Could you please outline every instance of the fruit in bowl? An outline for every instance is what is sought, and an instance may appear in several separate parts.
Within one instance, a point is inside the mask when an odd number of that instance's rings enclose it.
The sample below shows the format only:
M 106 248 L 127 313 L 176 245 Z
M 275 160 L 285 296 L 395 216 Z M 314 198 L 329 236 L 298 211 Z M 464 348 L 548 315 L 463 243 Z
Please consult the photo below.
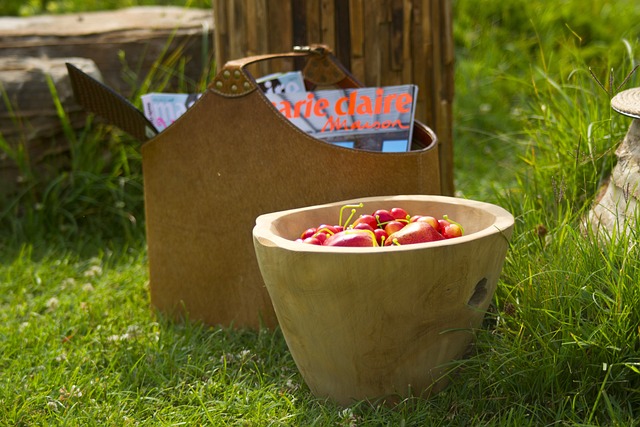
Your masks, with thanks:
M 401 207 L 395 206 L 390 209 L 377 209 L 371 213 L 362 214 L 351 222 L 358 208 L 363 208 L 365 204 L 361 202 L 357 204 L 345 204 L 340 208 L 337 225 L 333 226 L 325 224 L 305 229 L 295 241 L 315 245 L 353 247 L 369 247 L 394 246 L 430 242 L 459 237 L 464 234 L 463 226 L 452 220 L 445 214 L 441 219 L 437 219 L 433 216 L 420 214 L 410 215 L 407 210 Z M 345 213 L 346 209 L 350 209 L 350 215 L 345 219 Z
M 452 361 L 463 357 L 474 337 L 473 329 L 480 327 L 497 285 L 514 224 L 514 217 L 499 206 L 481 202 L 442 196 L 407 195 L 363 198 L 264 214 L 258 217 L 253 232 L 257 261 L 290 352 L 302 376 L 315 395 L 345 405 L 361 399 L 380 399 L 390 403 L 409 396 L 431 396 L 447 386 Z M 303 244 L 295 241 L 305 229 L 328 222 L 347 227 L 343 236 L 352 234 L 366 244 L 358 247 Z M 372 215 L 379 210 L 388 210 L 394 220 L 405 223 L 404 227 L 388 236 L 380 243 L 387 232 L 379 226 L 372 231 L 347 228 L 358 220 L 358 209 L 364 210 L 363 215 Z M 438 240 L 409 244 L 400 233 L 426 229 L 441 234 Z M 459 233 L 451 219 L 464 225 L 464 234 L 447 239 L 436 227 L 450 227 L 451 236 Z M 341 239 L 339 230 L 324 241 Z M 365 206 L 342 209 L 346 204 Z M 405 211 L 395 214 L 393 208 L 401 208 Z

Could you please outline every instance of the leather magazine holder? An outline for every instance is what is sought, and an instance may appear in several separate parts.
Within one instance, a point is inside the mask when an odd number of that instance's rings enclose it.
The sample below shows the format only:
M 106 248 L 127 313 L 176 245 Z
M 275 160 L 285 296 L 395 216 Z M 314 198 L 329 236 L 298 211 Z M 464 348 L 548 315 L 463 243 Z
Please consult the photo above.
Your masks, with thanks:
M 141 113 L 112 91 L 68 63 L 69 73 L 76 98 L 87 110 L 94 112 L 141 140 L 151 304 L 163 313 L 215 325 L 256 328 L 261 326 L 274 327 L 277 321 L 259 270 L 253 246 L 252 231 L 257 216 L 264 213 L 367 196 L 441 193 L 437 139 L 433 131 L 417 120 L 414 126 L 412 150 L 408 152 L 386 153 L 344 148 L 317 139 L 301 131 L 272 106 L 248 70 L 248 65 L 260 61 L 296 57 L 304 61 L 303 73 L 308 89 L 318 86 L 357 87 L 363 86 L 339 63 L 327 46 L 317 45 L 284 53 L 253 56 L 227 62 L 194 105 L 162 132 L 157 133 Z

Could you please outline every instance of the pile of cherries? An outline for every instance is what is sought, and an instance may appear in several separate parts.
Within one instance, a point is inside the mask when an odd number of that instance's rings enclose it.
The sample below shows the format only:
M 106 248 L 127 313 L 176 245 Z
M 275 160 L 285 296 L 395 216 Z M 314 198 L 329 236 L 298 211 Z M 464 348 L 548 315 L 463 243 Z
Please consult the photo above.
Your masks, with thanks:
M 337 225 L 332 225 L 327 223 L 306 229 L 296 241 L 307 244 L 329 246 L 349 246 L 368 247 L 412 244 L 449 239 L 462 236 L 464 231 L 462 226 L 445 215 L 440 219 L 429 215 L 411 215 L 404 209 L 400 207 L 394 207 L 389 210 L 379 209 L 370 214 L 362 214 L 350 223 L 357 209 L 363 207 L 362 203 L 355 205 L 344 205 L 340 211 L 340 217 Z M 344 210 L 351 207 L 351 215 L 342 223 Z

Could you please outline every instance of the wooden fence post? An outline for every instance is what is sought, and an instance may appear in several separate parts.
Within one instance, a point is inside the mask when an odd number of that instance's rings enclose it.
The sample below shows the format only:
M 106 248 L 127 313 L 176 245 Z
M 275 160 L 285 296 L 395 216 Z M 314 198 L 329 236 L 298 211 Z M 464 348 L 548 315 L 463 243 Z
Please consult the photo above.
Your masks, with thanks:
M 442 195 L 454 195 L 452 116 L 452 105 L 454 93 L 454 52 L 452 28 L 452 0 L 256 0 L 247 2 L 242 0 L 213 0 L 216 64 L 222 64 L 229 60 L 255 54 L 290 51 L 294 45 L 306 45 L 312 43 L 323 43 L 331 46 L 336 55 L 358 79 L 368 86 L 414 83 L 419 86 L 418 103 L 416 117 L 436 131 L 439 141 Z

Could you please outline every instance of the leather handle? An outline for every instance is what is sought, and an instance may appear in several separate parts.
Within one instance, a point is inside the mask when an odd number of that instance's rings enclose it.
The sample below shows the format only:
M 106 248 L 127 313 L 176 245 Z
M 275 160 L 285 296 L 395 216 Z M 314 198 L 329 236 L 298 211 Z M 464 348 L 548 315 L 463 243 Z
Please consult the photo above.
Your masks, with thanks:
M 307 63 L 303 71 L 305 78 L 314 85 L 336 85 L 344 88 L 353 87 L 362 87 L 361 83 L 337 60 L 328 46 L 319 44 L 295 48 L 290 52 L 256 55 L 228 61 L 209 85 L 209 89 L 225 97 L 238 97 L 243 96 L 257 89 L 258 85 L 255 79 L 246 69 L 248 65 L 258 62 L 282 58 L 307 57 Z
M 250 64 L 267 60 L 292 57 L 304 57 L 313 54 L 319 55 L 330 54 L 332 53 L 331 49 L 326 45 L 316 44 L 317 45 L 305 46 L 294 46 L 293 51 L 281 53 L 273 53 L 257 55 L 231 60 L 225 64 L 224 68 L 232 70 L 237 69 L 242 69 Z

